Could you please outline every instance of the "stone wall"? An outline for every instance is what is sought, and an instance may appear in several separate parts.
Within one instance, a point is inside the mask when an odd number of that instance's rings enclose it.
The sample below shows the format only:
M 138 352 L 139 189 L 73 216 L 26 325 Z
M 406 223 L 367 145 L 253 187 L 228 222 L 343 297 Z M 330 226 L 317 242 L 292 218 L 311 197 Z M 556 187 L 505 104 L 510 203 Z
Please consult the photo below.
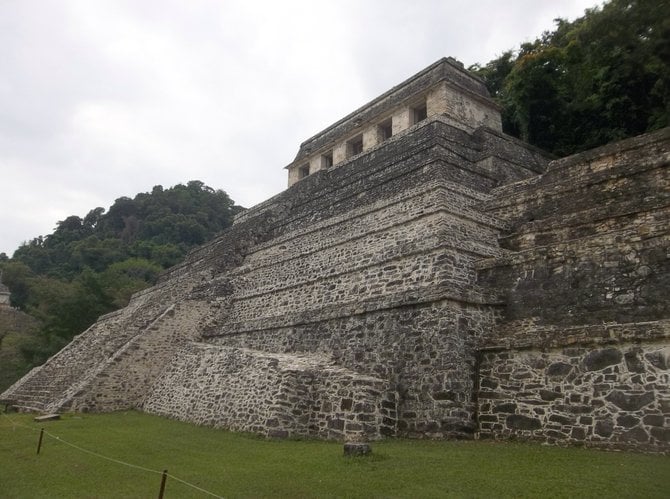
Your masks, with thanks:
M 550 163 L 536 150 L 485 126 L 473 131 L 456 123 L 458 116 L 434 115 L 334 168 L 318 171 L 276 196 L 236 217 L 234 225 L 213 241 L 189 253 L 185 261 L 162 274 L 157 285 L 134 296 L 127 308 L 103 318 L 59 353 L 4 393 L 20 407 L 42 410 L 108 410 L 134 408 L 199 423 L 274 436 L 308 436 L 344 439 L 374 439 L 382 436 L 524 438 L 661 452 L 668 452 L 668 292 L 670 288 L 669 186 L 670 134 L 667 130 Z M 353 115 L 331 127 L 311 144 L 354 128 Z M 376 102 L 391 109 L 402 103 L 385 101 L 393 92 Z
M 670 342 L 666 336 L 665 341 L 637 343 L 615 343 L 596 345 L 574 345 L 551 349 L 517 349 L 483 352 L 480 366 L 479 417 L 479 435 L 500 438 L 513 437 L 545 441 L 549 443 L 574 444 L 615 449 L 631 449 L 650 450 L 667 449 L 670 439 Z M 670 325 L 666 321 L 664 328 L 670 334 Z
M 515 251 L 478 262 L 479 284 L 504 291 L 507 323 L 531 321 L 537 324 L 553 324 L 566 326 L 607 322 L 625 323 L 663 319 L 670 316 L 670 302 L 666 299 L 670 285 L 670 168 L 670 133 L 666 130 L 551 163 L 545 175 L 495 189 L 493 197 L 482 204 L 489 214 L 503 218 L 511 229 L 501 240 L 502 246 Z M 506 336 L 517 334 L 513 328 L 506 326 L 499 330 Z M 526 335 L 524 326 L 517 330 Z M 578 180 L 566 182 L 566 178 Z
M 479 284 L 502 291 L 506 305 L 501 320 L 482 345 L 479 369 L 478 436 L 496 438 L 530 438 L 555 443 L 577 443 L 592 446 L 667 452 L 670 440 L 669 344 L 670 236 L 670 130 L 665 130 L 552 162 L 544 175 L 494 189 L 492 198 L 482 203 L 486 212 L 509 223 L 508 233 L 500 239 L 503 247 L 513 251 L 478 262 Z
M 398 393 L 398 436 L 470 436 L 474 430 L 474 402 L 472 395 L 474 380 L 474 349 L 477 341 L 495 321 L 495 312 L 488 306 L 438 299 L 444 292 L 439 290 L 433 297 L 425 297 L 426 302 L 403 306 L 396 304 L 375 310 L 360 309 L 340 312 L 341 316 L 326 320 L 319 318 L 289 327 L 260 330 L 253 332 L 216 337 L 209 340 L 214 344 L 293 354 L 309 353 L 328 357 L 336 364 L 354 372 L 389 381 L 392 391 Z
M 476 285 L 475 260 L 499 254 L 497 235 L 504 225 L 472 207 L 487 198 L 486 190 L 497 183 L 496 172 L 477 166 L 475 157 L 501 155 L 495 147 L 483 152 L 481 140 L 445 123 L 439 116 L 417 127 L 414 137 L 389 142 L 387 148 L 373 152 L 335 170 L 316 174 L 293 187 L 291 209 L 278 223 L 273 237 L 251 249 L 242 265 L 227 274 L 231 297 L 204 336 L 217 345 L 296 355 L 308 353 L 329 356 L 335 364 L 355 372 L 387 380 L 398 394 L 398 435 L 470 436 L 474 429 L 472 393 L 475 344 L 495 322 L 499 300 Z M 281 195 L 260 208 L 267 211 L 282 202 Z M 236 219 L 238 223 L 249 221 L 249 212 Z M 519 165 L 515 174 L 532 174 Z
M 197 343 L 189 343 L 175 355 L 143 405 L 145 411 L 207 425 L 264 434 L 273 437 L 288 437 L 305 436 L 336 439 L 376 439 L 395 432 L 396 419 L 395 398 L 387 382 L 331 365 L 327 356 L 303 355 L 286 355 Z

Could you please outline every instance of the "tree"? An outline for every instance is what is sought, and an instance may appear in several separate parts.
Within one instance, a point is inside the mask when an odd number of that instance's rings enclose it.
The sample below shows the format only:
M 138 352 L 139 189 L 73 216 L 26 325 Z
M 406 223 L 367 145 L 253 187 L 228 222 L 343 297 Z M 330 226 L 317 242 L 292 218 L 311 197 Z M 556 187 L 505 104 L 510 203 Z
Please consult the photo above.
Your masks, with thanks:
M 37 237 L 18 248 L 11 259 L 0 257 L 3 279 L 11 290 L 11 303 L 41 321 L 40 330 L 20 346 L 26 361 L 18 362 L 23 366 L 33 366 L 39 364 L 92 324 L 100 315 L 125 306 L 134 293 L 155 283 L 161 270 L 180 262 L 190 248 L 209 240 L 232 223 L 233 215 L 243 209 L 233 203 L 224 191 L 213 189 L 196 180 L 167 189 L 157 185 L 150 192 L 137 194 L 134 198 L 119 197 L 107 212 L 101 206 L 90 210 L 83 219 L 73 215 L 59 222 L 51 235 Z
M 155 283 L 161 270 L 160 266 L 148 260 L 139 258 L 131 258 L 122 262 L 118 262 L 111 265 L 100 275 L 100 284 L 114 309 L 123 307 L 128 303 L 133 293 L 145 288 Z
M 19 261 L 11 260 L 2 263 L 2 281 L 11 291 L 10 300 L 11 305 L 25 311 L 30 295 L 30 281 L 34 276 L 33 271 L 25 264 Z
M 534 42 L 521 45 L 515 56 L 509 51 L 483 66 L 476 65 L 470 68 L 484 79 L 491 93 L 503 107 L 503 125 L 505 131 L 558 155 L 571 154 L 626 137 L 636 135 L 670 125 L 670 34 L 670 0 L 613 0 L 601 7 L 587 10 L 584 16 L 572 22 L 557 18 L 555 31 L 545 33 Z

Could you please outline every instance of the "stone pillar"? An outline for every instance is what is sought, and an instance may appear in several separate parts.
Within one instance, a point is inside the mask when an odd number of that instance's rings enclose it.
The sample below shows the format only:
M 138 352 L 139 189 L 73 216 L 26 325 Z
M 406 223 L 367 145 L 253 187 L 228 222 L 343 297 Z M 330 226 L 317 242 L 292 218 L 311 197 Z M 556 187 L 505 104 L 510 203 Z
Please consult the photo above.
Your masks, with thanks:
M 347 159 L 347 147 L 346 140 L 336 145 L 333 149 L 333 165 L 337 165 L 341 163 Z
M 322 169 L 321 156 L 316 156 L 311 158 L 309 162 L 310 166 L 310 174 L 318 171 Z
M 377 145 L 380 141 L 379 139 L 379 135 L 376 124 L 364 130 L 363 135 L 363 150 L 365 151 L 370 149 Z
M 428 93 L 426 98 L 427 116 L 431 116 L 437 114 L 445 114 L 448 110 L 448 102 L 446 84 L 442 82 L 440 85 L 434 88 Z
M 299 180 L 298 175 L 298 167 L 296 166 L 292 166 L 292 167 L 288 169 L 288 187 L 290 187 L 294 184 Z
M 403 108 L 395 112 L 392 118 L 392 122 L 393 136 L 405 130 L 411 126 L 411 110 L 408 106 Z

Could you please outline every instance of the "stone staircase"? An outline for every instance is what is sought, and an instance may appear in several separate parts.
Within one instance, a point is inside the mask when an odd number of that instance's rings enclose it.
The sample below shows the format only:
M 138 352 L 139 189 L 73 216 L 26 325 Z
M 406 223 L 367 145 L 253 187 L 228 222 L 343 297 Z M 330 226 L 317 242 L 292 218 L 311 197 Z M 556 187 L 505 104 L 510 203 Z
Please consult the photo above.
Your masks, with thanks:
M 34 369 L 2 394 L 0 398 L 12 400 L 15 407 L 19 410 L 45 412 L 54 412 L 60 409 L 67 400 L 84 387 L 109 360 L 117 352 L 130 342 L 162 314 L 160 301 L 155 302 L 139 299 L 125 309 L 105 315 L 87 330 L 74 338 L 67 346 L 42 365 Z

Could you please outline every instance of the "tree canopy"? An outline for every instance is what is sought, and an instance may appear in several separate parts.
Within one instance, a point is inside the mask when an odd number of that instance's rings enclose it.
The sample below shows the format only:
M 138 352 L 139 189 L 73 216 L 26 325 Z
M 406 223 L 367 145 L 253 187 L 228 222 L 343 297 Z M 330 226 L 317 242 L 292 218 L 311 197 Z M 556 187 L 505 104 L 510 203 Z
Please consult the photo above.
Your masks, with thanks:
M 100 315 L 125 306 L 133 293 L 153 284 L 162 270 L 179 262 L 190 249 L 211 239 L 219 232 L 231 225 L 234 215 L 242 210 L 221 190 L 215 190 L 195 180 L 166 189 L 159 185 L 150 192 L 137 194 L 134 198 L 120 197 L 107 211 L 101 207 L 94 208 L 83 218 L 73 215 L 59 222 L 51 234 L 37 237 L 19 247 L 10 260 L 4 253 L 0 260 L 4 283 L 10 288 L 12 305 L 35 317 L 41 324 L 38 338 L 22 345 L 23 354 L 32 366 L 39 364 L 94 322 Z
M 587 10 L 584 16 L 572 22 L 556 19 L 557 28 L 552 32 L 546 32 L 532 43 L 523 43 L 517 52 L 509 51 L 484 65 L 475 65 L 470 68 L 485 80 L 491 94 L 503 107 L 503 127 L 505 131 L 541 148 L 561 156 L 585 150 L 613 141 L 647 132 L 670 125 L 670 0 L 613 0 L 603 6 Z

